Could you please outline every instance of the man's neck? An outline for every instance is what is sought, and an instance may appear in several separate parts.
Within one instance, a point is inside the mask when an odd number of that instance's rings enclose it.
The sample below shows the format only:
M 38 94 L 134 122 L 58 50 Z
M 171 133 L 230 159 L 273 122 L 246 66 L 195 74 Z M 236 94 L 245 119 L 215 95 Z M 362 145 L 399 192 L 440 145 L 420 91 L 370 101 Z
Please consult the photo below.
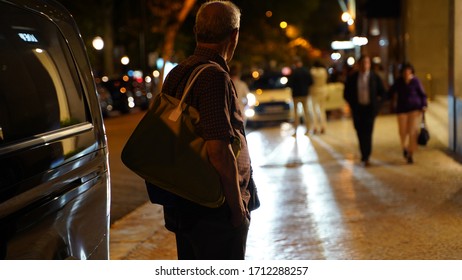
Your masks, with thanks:
M 220 44 L 202 43 L 197 43 L 197 46 L 200 47 L 216 50 L 219 55 L 223 57 L 226 62 L 227 60 L 227 50 L 226 46 L 223 45 L 225 44 Z

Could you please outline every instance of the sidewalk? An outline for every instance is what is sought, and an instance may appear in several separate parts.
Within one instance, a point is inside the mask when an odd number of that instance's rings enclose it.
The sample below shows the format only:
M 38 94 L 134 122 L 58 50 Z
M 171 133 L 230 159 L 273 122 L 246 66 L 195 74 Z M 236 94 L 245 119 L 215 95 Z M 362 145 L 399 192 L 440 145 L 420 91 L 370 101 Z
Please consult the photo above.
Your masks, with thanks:
M 174 235 L 165 229 L 163 221 L 163 214 L 161 206 L 152 204 L 148 202 L 138 208 L 134 211 L 117 221 L 111 226 L 110 239 L 110 259 L 115 260 L 151 260 L 155 259 L 162 260 L 172 260 L 176 259 L 176 248 Z
M 251 155 L 263 203 L 261 208 L 253 213 L 248 243 L 248 259 L 462 259 L 462 240 L 459 235 L 462 230 L 462 165 L 447 152 L 448 135 L 447 102 L 444 97 L 430 103 L 426 117 L 431 136 L 429 145 L 420 149 L 415 156 L 415 165 L 406 165 L 401 155 L 397 133 L 396 117 L 392 115 L 378 116 L 374 136 L 374 148 L 371 168 L 363 169 L 357 164 L 358 160 L 356 139 L 350 119 L 330 121 L 325 135 L 308 137 L 299 135 L 294 142 L 290 132 L 278 127 L 264 132 L 255 131 L 248 135 L 249 147 L 257 147 Z M 174 236 L 163 227 L 162 209 L 158 206 L 146 203 L 111 226 L 110 255 L 113 260 L 129 259 L 133 260 L 176 259 Z

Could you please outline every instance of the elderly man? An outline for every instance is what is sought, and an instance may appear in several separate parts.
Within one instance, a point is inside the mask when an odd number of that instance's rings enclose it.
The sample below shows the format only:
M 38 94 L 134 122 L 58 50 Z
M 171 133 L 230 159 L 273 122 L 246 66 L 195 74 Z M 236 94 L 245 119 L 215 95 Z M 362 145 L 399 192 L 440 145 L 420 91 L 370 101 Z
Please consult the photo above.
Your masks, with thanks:
M 249 208 L 251 173 L 250 158 L 244 132 L 243 119 L 239 112 L 238 97 L 230 77 L 228 64 L 231 60 L 238 42 L 240 22 L 240 10 L 230 1 L 208 1 L 201 6 L 196 16 L 195 33 L 197 44 L 194 54 L 181 63 L 169 73 L 163 87 L 164 93 L 180 98 L 182 94 L 187 80 L 193 69 L 202 64 L 214 62 L 215 66 L 209 67 L 200 74 L 187 98 L 186 102 L 198 110 L 200 115 L 200 121 L 197 127 L 205 141 L 210 162 L 218 172 L 224 192 L 226 202 L 220 208 L 207 208 L 173 195 L 164 204 L 165 227 L 176 234 L 178 259 L 244 259 L 247 236 L 250 220 Z M 241 148 L 238 158 L 233 152 L 231 142 L 240 140 Z M 157 198 L 153 194 L 151 188 L 150 197 L 154 202 Z

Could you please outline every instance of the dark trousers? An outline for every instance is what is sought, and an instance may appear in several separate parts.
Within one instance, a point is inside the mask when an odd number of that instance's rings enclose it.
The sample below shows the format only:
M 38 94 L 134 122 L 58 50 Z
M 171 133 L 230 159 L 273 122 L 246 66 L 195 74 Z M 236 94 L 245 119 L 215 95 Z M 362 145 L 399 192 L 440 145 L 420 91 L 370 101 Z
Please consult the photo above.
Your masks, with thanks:
M 228 207 L 225 205 L 217 209 L 203 209 L 199 211 L 184 209 L 164 207 L 164 215 L 167 229 L 175 233 L 176 239 L 178 259 L 181 260 L 244 260 L 245 256 L 246 242 L 250 221 L 246 220 L 241 226 L 237 228 L 233 227 L 230 221 L 230 212 Z
M 359 143 L 359 146 L 361 154 L 361 161 L 368 161 L 372 151 L 372 142 L 373 128 L 376 115 L 375 110 L 370 106 L 358 106 L 353 112 L 353 120 Z

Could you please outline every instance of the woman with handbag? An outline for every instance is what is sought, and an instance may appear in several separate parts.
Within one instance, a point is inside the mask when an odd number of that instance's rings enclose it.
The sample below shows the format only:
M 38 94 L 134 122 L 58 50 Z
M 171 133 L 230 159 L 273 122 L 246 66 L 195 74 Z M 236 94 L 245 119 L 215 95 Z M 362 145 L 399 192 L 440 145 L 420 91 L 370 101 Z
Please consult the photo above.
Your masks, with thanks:
M 400 72 L 400 76 L 390 88 L 389 93 L 393 101 L 397 115 L 401 148 L 402 146 L 403 155 L 410 165 L 414 162 L 413 156 L 417 148 L 417 139 L 423 114 L 426 110 L 427 106 L 427 97 L 420 81 L 415 75 L 414 67 L 410 63 L 406 63 L 401 66 Z

